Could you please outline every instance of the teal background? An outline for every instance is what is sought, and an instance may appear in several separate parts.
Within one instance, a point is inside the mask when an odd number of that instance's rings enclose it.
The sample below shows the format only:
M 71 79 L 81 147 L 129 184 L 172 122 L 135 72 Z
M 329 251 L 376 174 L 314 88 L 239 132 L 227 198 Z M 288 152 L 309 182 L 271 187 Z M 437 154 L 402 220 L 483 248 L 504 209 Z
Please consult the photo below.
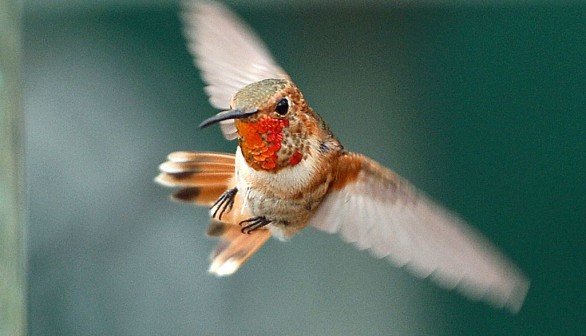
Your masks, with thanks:
M 26 267 L 25 244 L 24 156 L 23 131 L 24 121 L 21 73 L 21 5 L 15 1 L 8 1 L 2 0 L 0 4 L 0 336 L 20 336 L 25 335 L 27 326 L 26 317 L 26 284 L 25 279 Z
M 309 228 L 286 244 L 271 240 L 233 277 L 220 280 L 206 274 L 208 253 L 215 243 L 204 236 L 207 211 L 167 201 L 169 191 L 151 182 L 167 153 L 177 150 L 235 151 L 235 143 L 225 141 L 217 129 L 198 130 L 199 122 L 216 112 L 207 102 L 197 70 L 185 48 L 175 4 L 47 7 L 33 1 L 25 3 L 23 59 L 29 213 L 28 262 L 29 334 L 34 335 L 562 335 L 580 335 L 586 326 L 586 247 L 586 5 L 526 4 L 522 5 L 406 4 L 293 6 L 288 4 L 253 6 L 239 2 L 234 9 L 251 24 L 347 148 L 365 154 L 390 167 L 464 217 L 505 251 L 533 280 L 524 307 L 516 316 L 467 299 L 415 278 L 342 242 L 339 238 Z

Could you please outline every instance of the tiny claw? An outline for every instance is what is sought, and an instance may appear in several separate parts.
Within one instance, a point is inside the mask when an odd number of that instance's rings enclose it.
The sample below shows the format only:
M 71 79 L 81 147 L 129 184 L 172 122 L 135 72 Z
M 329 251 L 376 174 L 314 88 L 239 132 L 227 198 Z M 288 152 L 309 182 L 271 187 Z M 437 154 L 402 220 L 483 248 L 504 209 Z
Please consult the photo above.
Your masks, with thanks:
M 242 227 L 245 223 L 246 225 L 240 230 L 244 234 L 250 234 L 254 231 L 271 223 L 271 221 L 266 219 L 266 217 L 262 216 L 256 216 L 258 217 L 253 217 L 242 221 L 238 224 Z
M 220 210 L 219 214 L 218 219 L 221 220 L 222 216 L 225 212 L 231 212 L 234 202 L 235 196 L 238 190 L 237 187 L 233 188 L 228 190 L 223 193 L 210 208 L 211 209 L 216 208 L 213 214 L 212 213 L 212 218 L 216 218 Z

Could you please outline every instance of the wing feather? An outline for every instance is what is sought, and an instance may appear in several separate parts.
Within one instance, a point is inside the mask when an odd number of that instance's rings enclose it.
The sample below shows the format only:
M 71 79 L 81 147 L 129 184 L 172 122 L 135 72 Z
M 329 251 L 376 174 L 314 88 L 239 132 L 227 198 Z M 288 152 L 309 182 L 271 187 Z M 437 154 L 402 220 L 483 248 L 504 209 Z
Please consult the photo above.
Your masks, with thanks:
M 338 176 L 353 177 L 349 183 L 339 183 L 324 200 L 310 222 L 316 228 L 330 233 L 339 232 L 345 241 L 353 243 L 360 249 L 369 249 L 374 256 L 389 259 L 395 266 L 404 267 L 414 275 L 424 278 L 429 277 L 442 287 L 450 289 L 454 288 L 473 299 L 482 299 L 498 307 L 506 307 L 513 312 L 517 312 L 523 303 L 529 284 L 525 276 L 502 254 L 482 236 L 461 219 L 437 205 L 393 172 L 367 158 L 357 154 L 348 153 L 340 159 Z
M 348 195 L 343 198 L 344 209 L 340 211 L 343 213 L 343 217 L 339 219 L 340 223 L 340 233 L 347 241 L 352 243 L 356 243 L 359 237 L 359 231 L 362 227 L 357 225 L 353 225 L 352 221 L 350 216 L 352 212 L 351 210 L 355 208 L 353 203 L 357 203 Z

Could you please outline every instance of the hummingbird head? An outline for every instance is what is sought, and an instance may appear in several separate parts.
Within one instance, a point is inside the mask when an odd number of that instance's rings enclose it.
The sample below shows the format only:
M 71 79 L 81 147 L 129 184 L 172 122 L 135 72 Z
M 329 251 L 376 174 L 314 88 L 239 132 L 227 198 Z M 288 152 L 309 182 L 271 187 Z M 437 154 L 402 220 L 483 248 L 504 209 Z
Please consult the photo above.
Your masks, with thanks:
M 238 136 L 239 145 L 243 155 L 249 165 L 256 170 L 262 170 L 275 173 L 284 168 L 297 165 L 311 154 L 311 146 L 314 141 L 319 148 L 319 141 L 315 136 L 320 133 L 316 130 L 324 125 L 320 118 L 308 106 L 299 89 L 290 80 L 282 79 L 266 79 L 247 85 L 235 94 L 231 102 L 231 109 L 220 113 L 204 121 L 199 127 L 205 127 L 221 121 L 233 120 Z

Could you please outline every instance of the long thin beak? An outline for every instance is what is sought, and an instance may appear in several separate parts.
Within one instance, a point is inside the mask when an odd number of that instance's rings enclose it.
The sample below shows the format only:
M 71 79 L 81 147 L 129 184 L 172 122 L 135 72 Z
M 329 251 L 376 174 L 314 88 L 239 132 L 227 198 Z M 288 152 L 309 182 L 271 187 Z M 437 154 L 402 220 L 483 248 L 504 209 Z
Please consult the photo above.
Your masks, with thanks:
M 220 112 L 214 116 L 211 117 L 203 121 L 199 126 L 200 128 L 204 128 L 224 120 L 245 118 L 246 117 L 256 113 L 258 111 L 257 109 L 249 111 L 243 111 L 239 109 L 229 110 Z

